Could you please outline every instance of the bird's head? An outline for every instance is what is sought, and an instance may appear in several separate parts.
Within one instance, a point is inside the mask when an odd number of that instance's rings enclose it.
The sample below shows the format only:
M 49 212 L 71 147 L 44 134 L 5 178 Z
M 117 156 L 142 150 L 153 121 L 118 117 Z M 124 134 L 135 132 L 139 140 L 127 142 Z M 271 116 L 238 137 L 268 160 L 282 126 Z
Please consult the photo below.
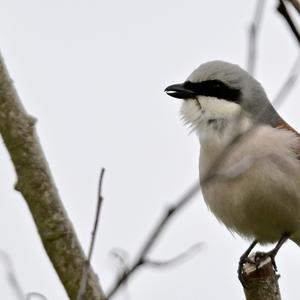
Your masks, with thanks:
M 184 83 L 171 85 L 166 88 L 165 92 L 170 96 L 184 100 L 182 107 L 181 112 L 185 121 L 191 124 L 193 128 L 200 131 L 213 127 L 221 131 L 225 125 L 234 120 L 240 114 L 246 117 L 251 122 L 259 115 L 259 122 L 274 125 L 280 118 L 269 101 L 261 84 L 248 73 L 237 65 L 221 61 L 211 61 L 201 65 L 195 70 L 191 74 Z

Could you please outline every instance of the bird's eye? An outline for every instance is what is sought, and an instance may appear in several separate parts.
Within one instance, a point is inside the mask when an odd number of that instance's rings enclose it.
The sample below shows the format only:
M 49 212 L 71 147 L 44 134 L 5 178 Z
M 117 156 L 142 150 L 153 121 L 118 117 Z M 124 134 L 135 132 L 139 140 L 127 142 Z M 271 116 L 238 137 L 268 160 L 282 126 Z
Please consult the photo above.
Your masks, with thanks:
M 213 83 L 214 88 L 221 88 L 222 86 L 222 84 L 220 82 L 216 81 Z

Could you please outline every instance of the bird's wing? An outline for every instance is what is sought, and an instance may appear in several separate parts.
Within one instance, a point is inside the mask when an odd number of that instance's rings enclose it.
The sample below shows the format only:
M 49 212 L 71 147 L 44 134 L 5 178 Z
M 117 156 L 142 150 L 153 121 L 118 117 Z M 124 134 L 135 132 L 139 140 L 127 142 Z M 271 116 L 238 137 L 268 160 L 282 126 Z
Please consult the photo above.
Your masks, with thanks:
M 280 129 L 284 129 L 295 133 L 296 135 L 300 137 L 300 134 L 293 128 L 287 123 L 284 121 L 281 122 L 281 123 L 276 126 L 276 128 Z
M 280 129 L 286 130 L 294 133 L 300 138 L 300 134 L 293 128 L 290 125 L 284 121 L 281 122 L 281 123 L 276 126 L 275 127 L 275 128 Z M 294 149 L 295 153 L 296 153 L 299 160 L 300 160 L 300 144 L 298 148 L 297 146 L 297 149 Z

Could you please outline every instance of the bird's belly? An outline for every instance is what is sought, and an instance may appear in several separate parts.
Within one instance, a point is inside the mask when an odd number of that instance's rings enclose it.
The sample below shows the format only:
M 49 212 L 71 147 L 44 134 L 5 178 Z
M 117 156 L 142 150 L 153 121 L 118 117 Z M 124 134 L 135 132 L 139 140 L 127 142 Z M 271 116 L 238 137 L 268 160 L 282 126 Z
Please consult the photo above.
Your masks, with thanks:
M 258 126 L 251 134 L 246 136 L 228 150 L 215 172 L 219 177 L 214 178 L 202 186 L 203 196 L 209 208 L 216 216 L 221 221 L 231 230 L 236 232 L 245 237 L 258 239 L 261 243 L 276 242 L 284 233 L 288 233 L 300 240 L 300 163 L 294 149 L 300 149 L 300 142 L 298 137 L 291 133 L 284 130 L 280 130 L 267 126 Z M 201 145 L 200 166 L 200 174 L 201 182 L 208 175 L 210 170 L 226 148 L 226 143 L 210 137 L 210 143 L 204 141 Z
M 270 186 L 269 187 L 263 186 L 257 183 L 244 178 L 239 178 L 234 180 L 218 181 L 213 182 L 202 187 L 203 195 L 208 207 L 221 222 L 232 231 L 234 231 L 244 237 L 252 239 L 256 239 L 262 243 L 270 243 L 278 241 L 284 233 L 293 233 L 299 230 L 300 226 L 300 210 L 299 199 L 288 193 L 283 189 Z

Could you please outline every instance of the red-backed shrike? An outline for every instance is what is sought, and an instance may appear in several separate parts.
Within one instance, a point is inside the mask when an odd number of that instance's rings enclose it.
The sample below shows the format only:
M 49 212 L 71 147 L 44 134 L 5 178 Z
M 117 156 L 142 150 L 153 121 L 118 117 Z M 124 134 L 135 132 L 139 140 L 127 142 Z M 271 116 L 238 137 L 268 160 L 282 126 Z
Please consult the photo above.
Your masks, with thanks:
M 184 83 L 169 86 L 164 90 L 168 95 L 177 98 L 183 99 L 181 111 L 183 118 L 195 131 L 199 138 L 201 146 L 199 167 L 200 171 L 200 183 L 206 204 L 216 217 L 230 230 L 253 241 L 251 245 L 241 258 L 239 270 L 241 276 L 243 262 L 247 262 L 247 257 L 257 242 L 263 244 L 277 242 L 276 248 L 264 254 L 270 256 L 276 269 L 274 258 L 282 244 L 289 238 L 300 246 L 300 141 L 299 134 L 282 119 L 271 104 L 261 84 L 248 73 L 236 65 L 221 61 L 212 61 L 201 65 L 188 77 Z

